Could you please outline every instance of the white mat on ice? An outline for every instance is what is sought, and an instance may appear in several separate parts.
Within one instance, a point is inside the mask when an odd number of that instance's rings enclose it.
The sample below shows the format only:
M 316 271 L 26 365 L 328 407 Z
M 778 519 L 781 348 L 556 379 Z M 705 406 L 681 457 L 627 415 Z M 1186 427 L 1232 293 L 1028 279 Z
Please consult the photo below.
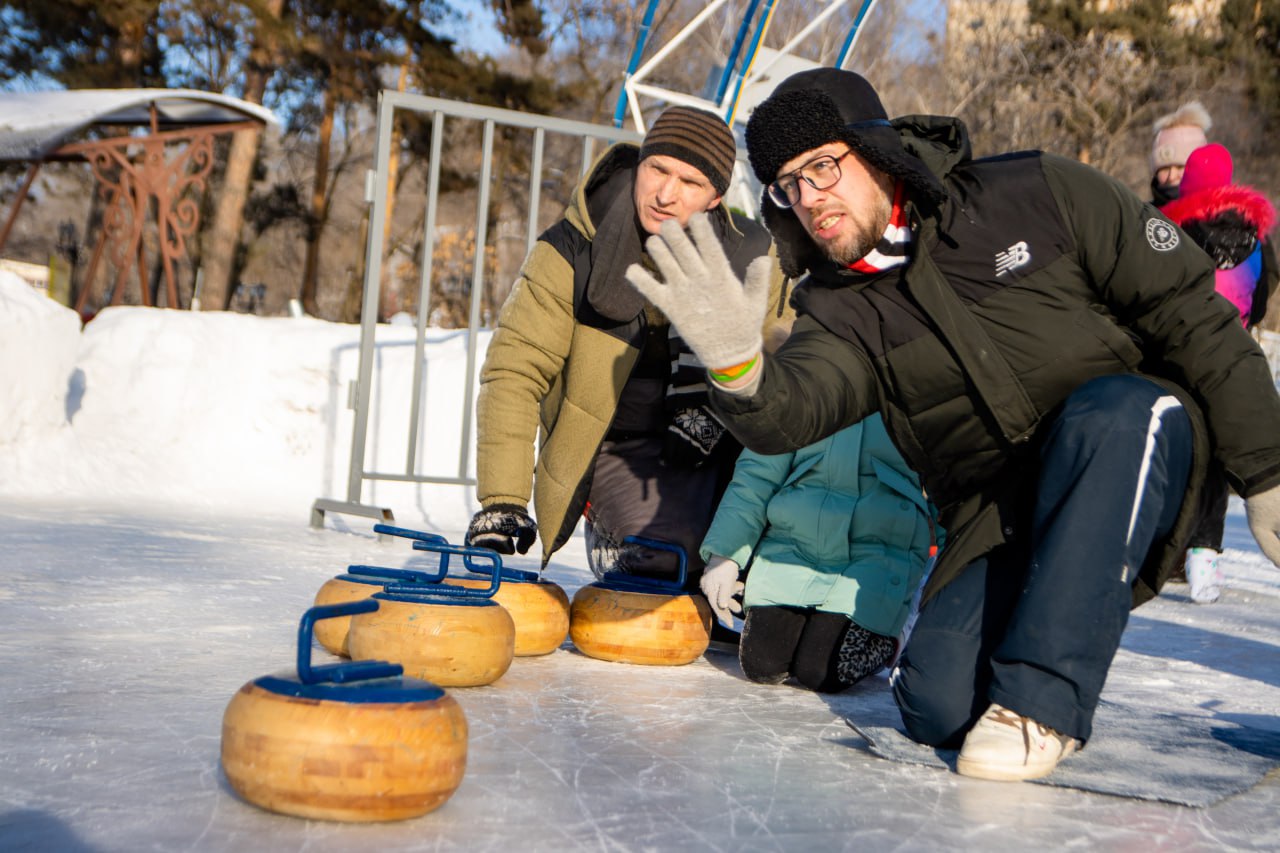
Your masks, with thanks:
M 1161 714 L 1104 700 L 1095 715 L 1093 734 L 1086 748 L 1070 757 L 1051 776 L 1037 783 L 1127 797 L 1203 807 L 1252 787 L 1280 763 L 1280 732 L 1257 729 L 1214 718 Z M 847 724 L 865 739 L 872 753 L 885 759 L 954 770 L 956 751 L 930 748 L 908 739 L 890 693 L 887 689 L 857 694 L 859 707 L 847 709 Z

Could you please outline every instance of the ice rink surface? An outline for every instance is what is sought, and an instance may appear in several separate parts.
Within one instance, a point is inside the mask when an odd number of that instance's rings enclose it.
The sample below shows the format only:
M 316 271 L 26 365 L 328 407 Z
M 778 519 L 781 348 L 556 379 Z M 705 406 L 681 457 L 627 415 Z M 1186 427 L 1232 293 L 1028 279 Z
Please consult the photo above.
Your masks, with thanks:
M 366 519 L 335 517 L 324 530 L 310 529 L 304 518 L 246 519 L 109 505 L 105 508 L 1 499 L 0 638 L 0 851 L 388 851 L 1049 850 L 1280 850 L 1280 772 L 1205 809 L 1030 784 L 986 782 L 875 757 L 843 720 L 874 692 L 888 690 L 884 675 L 835 697 L 745 682 L 734 655 L 712 652 L 687 667 L 642 667 L 591 660 L 566 644 L 545 658 L 517 658 L 506 675 L 488 687 L 451 688 L 470 725 L 468 766 L 461 786 L 445 806 L 421 818 L 382 825 L 306 821 L 260 810 L 232 793 L 219 767 L 221 716 L 232 695 L 248 680 L 293 669 L 297 621 L 323 583 L 355 562 L 401 567 L 415 557 L 405 541 L 377 542 Z M 1104 697 L 1166 714 L 1203 715 L 1280 731 L 1280 574 L 1257 553 L 1236 502 L 1228 519 L 1227 590 L 1213 606 L 1192 605 L 1182 584 L 1135 612 Z M 573 538 L 547 571 L 569 594 L 589 580 L 580 537 Z M 457 543 L 461 530 L 436 530 Z

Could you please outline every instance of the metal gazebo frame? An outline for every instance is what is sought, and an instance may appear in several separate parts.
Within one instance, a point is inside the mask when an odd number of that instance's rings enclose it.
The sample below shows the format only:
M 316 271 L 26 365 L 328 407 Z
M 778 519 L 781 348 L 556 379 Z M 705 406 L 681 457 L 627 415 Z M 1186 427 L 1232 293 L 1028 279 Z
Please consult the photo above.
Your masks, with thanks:
M 4 249 L 16 218 L 42 165 L 50 161 L 87 160 L 92 171 L 103 207 L 103 220 L 74 309 L 83 315 L 104 257 L 114 269 L 114 281 L 106 286 L 112 305 L 122 304 L 131 275 L 136 274 L 142 305 L 154 304 L 145 278 L 148 265 L 144 235 L 148 222 L 153 220 L 158 236 L 158 260 L 165 277 L 165 306 L 179 308 L 176 266 L 187 254 L 187 240 L 199 229 L 199 206 L 189 192 L 203 189 L 214 162 L 213 143 L 217 136 L 279 123 L 271 112 L 258 105 L 220 94 L 180 89 L 119 89 L 0 94 L 0 160 L 27 161 L 31 164 L 0 232 L 0 253 Z M 148 132 L 66 143 L 71 136 L 98 128 L 143 127 Z

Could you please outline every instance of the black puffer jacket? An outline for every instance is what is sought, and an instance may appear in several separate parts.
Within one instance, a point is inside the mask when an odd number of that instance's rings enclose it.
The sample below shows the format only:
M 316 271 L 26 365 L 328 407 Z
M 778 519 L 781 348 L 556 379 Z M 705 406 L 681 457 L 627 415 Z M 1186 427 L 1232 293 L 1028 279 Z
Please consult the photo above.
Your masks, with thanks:
M 940 204 L 914 194 L 909 210 L 915 241 L 910 265 L 870 277 L 821 260 L 791 212 L 773 210 L 770 223 L 783 265 L 798 258 L 811 272 L 793 297 L 799 318 L 787 345 L 765 361 L 760 387 L 750 398 L 716 392 L 715 403 L 743 445 L 767 454 L 794 450 L 880 410 L 893 438 L 940 508 L 949 539 L 926 593 L 931 594 L 975 558 L 1026 531 L 1025 515 L 1035 483 L 1038 429 L 1072 390 L 1095 376 L 1142 371 L 1160 378 L 1186 402 L 1197 427 L 1196 475 L 1173 536 L 1153 549 L 1135 587 L 1135 605 L 1157 593 L 1181 550 L 1211 445 L 1237 491 L 1245 496 L 1280 483 L 1280 405 L 1265 358 L 1225 301 L 1213 299 L 1213 270 L 1206 257 L 1154 208 L 1105 175 L 1074 161 L 1033 151 L 974 162 L 963 125 L 953 118 L 909 117 L 894 121 L 906 151 L 924 161 L 945 190 Z

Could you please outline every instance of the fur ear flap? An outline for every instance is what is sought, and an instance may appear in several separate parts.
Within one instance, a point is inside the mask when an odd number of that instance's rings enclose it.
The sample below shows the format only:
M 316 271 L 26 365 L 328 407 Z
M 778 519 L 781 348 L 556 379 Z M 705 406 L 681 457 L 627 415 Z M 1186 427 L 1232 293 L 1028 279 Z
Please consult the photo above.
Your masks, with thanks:
M 788 278 L 798 279 L 811 268 L 818 251 L 801 223 L 792 211 L 778 208 L 769 197 L 766 190 L 761 197 L 761 210 L 764 225 L 773 237 L 781 270 Z

